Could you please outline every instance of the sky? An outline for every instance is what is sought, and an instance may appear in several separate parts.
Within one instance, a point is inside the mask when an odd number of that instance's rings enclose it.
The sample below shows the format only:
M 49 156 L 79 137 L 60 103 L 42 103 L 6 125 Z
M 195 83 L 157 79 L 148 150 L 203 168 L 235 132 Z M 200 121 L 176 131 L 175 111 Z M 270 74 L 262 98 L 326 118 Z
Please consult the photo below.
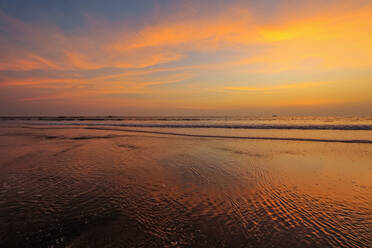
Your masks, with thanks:
M 265 0 L 239 1 L 207 0 L 203 1 L 157 0 L 63 0 L 0 0 L 0 115 L 227 115 L 372 115 L 372 0 Z

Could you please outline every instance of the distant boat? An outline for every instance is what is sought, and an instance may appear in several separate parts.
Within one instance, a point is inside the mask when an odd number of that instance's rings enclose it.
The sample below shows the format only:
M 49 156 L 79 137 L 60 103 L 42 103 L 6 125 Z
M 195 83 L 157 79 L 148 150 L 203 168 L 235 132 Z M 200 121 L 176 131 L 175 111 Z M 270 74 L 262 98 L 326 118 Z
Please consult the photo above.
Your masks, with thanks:
M 277 115 L 273 114 L 272 117 L 277 117 Z

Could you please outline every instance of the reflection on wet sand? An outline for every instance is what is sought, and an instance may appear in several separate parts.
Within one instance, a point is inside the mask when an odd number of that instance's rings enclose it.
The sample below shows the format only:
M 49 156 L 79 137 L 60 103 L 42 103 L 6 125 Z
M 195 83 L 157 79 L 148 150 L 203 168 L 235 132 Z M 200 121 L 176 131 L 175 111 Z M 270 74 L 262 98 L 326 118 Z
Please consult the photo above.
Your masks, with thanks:
M 221 138 L 189 137 L 98 129 L 66 128 L 37 129 L 33 128 L 3 128 L 1 130 L 0 148 L 0 247 L 214 247 L 371 247 L 372 213 L 372 148 L 370 144 L 317 142 L 281 140 L 250 140 Z

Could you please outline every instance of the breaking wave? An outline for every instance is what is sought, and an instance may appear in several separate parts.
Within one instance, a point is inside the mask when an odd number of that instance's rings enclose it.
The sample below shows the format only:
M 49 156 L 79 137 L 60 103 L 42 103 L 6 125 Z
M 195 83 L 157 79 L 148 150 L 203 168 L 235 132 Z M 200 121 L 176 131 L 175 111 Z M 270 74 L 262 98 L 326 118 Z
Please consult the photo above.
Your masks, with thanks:
M 151 128 L 187 128 L 222 129 L 259 129 L 294 130 L 372 130 L 372 125 L 361 125 L 355 124 L 351 125 L 337 124 L 314 124 L 304 125 L 282 124 L 219 124 L 188 124 L 174 123 L 170 124 L 152 123 L 103 123 L 69 122 L 19 122 L 19 124 L 34 125 L 60 125 L 83 126 L 126 127 Z

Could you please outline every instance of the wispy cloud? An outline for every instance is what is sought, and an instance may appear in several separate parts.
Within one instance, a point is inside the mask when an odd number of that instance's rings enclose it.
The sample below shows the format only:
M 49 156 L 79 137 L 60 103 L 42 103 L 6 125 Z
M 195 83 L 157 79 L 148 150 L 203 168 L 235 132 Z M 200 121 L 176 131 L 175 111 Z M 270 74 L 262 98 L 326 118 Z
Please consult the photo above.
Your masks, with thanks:
M 334 99 L 347 98 L 347 84 L 340 84 L 336 90 L 330 86 L 335 82 L 356 78 L 371 79 L 368 75 L 361 76 L 361 70 L 370 70 L 372 66 L 372 42 L 369 34 L 372 29 L 372 4 L 367 1 L 304 1 L 292 5 L 285 1 L 277 1 L 277 7 L 265 16 L 251 5 L 240 2 L 222 3 L 219 11 L 212 7 L 200 8 L 201 3 L 187 1 L 180 4 L 172 4 L 172 10 L 165 8 L 143 17 L 142 23 L 129 23 L 126 19 L 108 20 L 85 13 L 86 23 L 72 31 L 67 31 L 54 24 L 39 25 L 18 19 L 0 10 L 0 87 L 23 90 L 26 96 L 29 89 L 33 89 L 32 94 L 21 99 L 28 102 L 49 101 L 65 99 L 86 100 L 92 103 L 98 97 L 108 98 L 113 94 L 146 94 L 142 104 L 139 99 L 127 99 L 126 101 L 146 106 L 153 104 L 173 104 L 189 106 L 211 107 L 222 98 L 227 105 L 241 106 L 250 104 L 265 105 L 267 101 L 284 102 L 300 105 L 300 96 L 288 96 L 289 92 L 303 92 L 308 90 L 309 99 L 326 103 L 325 98 Z M 249 101 L 241 97 L 235 97 L 239 93 L 254 92 L 258 97 Z M 354 84 L 363 92 L 370 88 L 360 80 L 354 80 Z M 266 98 L 271 91 L 285 100 Z M 322 89 L 322 101 L 317 98 L 315 89 Z M 343 78 L 344 71 L 350 71 L 350 78 Z
M 224 89 L 236 91 L 253 91 L 257 92 L 266 91 L 274 91 L 292 89 L 301 89 L 326 85 L 328 84 L 335 83 L 335 82 L 330 81 L 328 82 L 305 82 L 301 83 L 283 84 L 273 86 L 255 87 L 244 87 L 234 86 L 224 87 Z

